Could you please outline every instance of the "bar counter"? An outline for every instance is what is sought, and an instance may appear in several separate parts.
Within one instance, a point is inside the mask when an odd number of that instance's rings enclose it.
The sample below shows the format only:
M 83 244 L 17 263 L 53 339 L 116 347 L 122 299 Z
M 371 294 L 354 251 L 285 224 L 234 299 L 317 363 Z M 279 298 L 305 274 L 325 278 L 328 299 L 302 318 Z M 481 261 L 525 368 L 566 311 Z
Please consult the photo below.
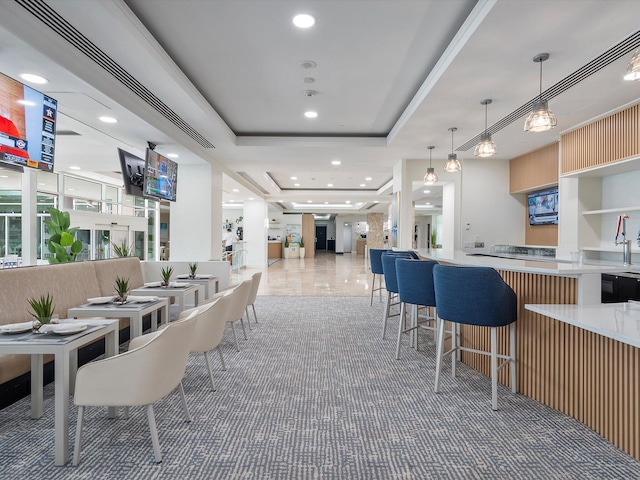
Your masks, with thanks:
M 464 266 L 482 266 L 495 268 L 516 293 L 518 301 L 518 318 L 516 326 L 517 392 L 558 410 L 579 420 L 640 461 L 640 349 L 631 342 L 621 342 L 612 335 L 603 335 L 599 328 L 604 329 L 609 321 L 603 318 L 603 326 L 588 328 L 575 322 L 567 322 L 525 309 L 525 304 L 536 304 L 541 308 L 554 305 L 574 305 L 573 309 L 595 309 L 600 302 L 600 288 L 601 274 L 634 271 L 630 266 L 603 264 L 578 265 L 569 263 L 468 255 L 464 252 L 436 249 L 416 251 L 422 258 L 436 260 L 441 263 Z M 488 350 L 490 344 L 489 329 L 461 325 L 461 343 L 467 347 Z M 488 376 L 490 371 L 489 359 L 480 355 L 464 352 L 461 361 Z M 508 334 L 499 331 L 499 352 L 506 353 L 508 349 Z M 510 371 L 506 368 L 499 373 L 500 382 L 510 387 Z

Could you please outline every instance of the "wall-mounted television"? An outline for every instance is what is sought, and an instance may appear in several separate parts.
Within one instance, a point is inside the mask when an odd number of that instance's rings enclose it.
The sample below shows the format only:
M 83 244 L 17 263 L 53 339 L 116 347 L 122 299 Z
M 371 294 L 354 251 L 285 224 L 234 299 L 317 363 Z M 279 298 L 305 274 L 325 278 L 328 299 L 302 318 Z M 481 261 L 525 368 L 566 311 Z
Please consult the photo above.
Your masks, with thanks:
M 170 159 L 163 156 L 151 149 L 146 149 L 145 168 L 143 192 L 145 196 L 163 200 L 176 201 L 177 178 L 178 164 Z
M 145 160 L 124 150 L 118 148 L 118 152 L 120 160 L 122 174 L 124 183 L 125 191 L 129 195 L 144 197 L 143 191 L 145 164 Z
M 527 199 L 529 222 L 530 225 L 547 225 L 558 224 L 558 188 L 529 193 Z
M 44 94 L 5 75 L 0 74 L 0 161 L 17 168 L 25 166 L 52 172 L 54 168 L 54 159 L 57 106 L 56 100 Z

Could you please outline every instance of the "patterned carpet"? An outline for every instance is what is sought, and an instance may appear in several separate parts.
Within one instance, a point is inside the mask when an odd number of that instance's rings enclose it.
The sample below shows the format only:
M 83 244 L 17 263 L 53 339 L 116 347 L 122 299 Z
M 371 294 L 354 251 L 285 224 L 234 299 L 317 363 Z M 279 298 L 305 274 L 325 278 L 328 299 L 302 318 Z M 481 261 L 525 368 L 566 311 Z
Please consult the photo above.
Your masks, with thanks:
M 217 355 L 212 356 L 218 391 L 210 392 L 203 356 L 191 356 L 184 384 L 194 423 L 185 424 L 176 392 L 155 405 L 163 457 L 162 464 L 154 464 L 144 408 L 133 408 L 130 419 L 107 420 L 104 409 L 88 409 L 82 458 L 80 466 L 53 467 L 53 386 L 46 387 L 45 414 L 40 420 L 29 419 L 29 398 L 0 411 L 0 479 L 329 479 L 577 479 L 640 478 L 640 464 L 573 419 L 501 387 L 499 412 L 490 411 L 490 381 L 462 364 L 455 382 L 446 371 L 441 394 L 433 394 L 434 349 L 430 334 L 425 334 L 424 348 L 419 353 L 404 347 L 402 359 L 396 362 L 393 322 L 386 341 L 380 339 L 382 305 L 361 297 L 258 297 L 256 307 L 260 320 L 236 353 L 229 334 L 223 343 L 228 371 L 221 372 Z M 74 433 L 76 409 L 72 406 L 71 427 Z

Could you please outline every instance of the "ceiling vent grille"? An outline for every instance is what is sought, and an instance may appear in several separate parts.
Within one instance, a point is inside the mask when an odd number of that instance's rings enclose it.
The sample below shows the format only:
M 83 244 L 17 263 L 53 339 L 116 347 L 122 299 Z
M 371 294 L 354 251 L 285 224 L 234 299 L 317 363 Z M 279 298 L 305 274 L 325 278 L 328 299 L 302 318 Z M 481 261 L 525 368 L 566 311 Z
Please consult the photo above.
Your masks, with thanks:
M 122 84 L 166 118 L 172 123 L 204 148 L 216 148 L 213 144 L 191 126 L 175 112 L 104 52 L 68 22 L 42 0 L 14 0 L 20 5 L 61 37 L 110 74 Z
M 640 46 L 640 31 L 637 31 L 566 77 L 546 90 L 542 92 L 542 97 L 547 100 L 552 99 L 614 62 L 628 54 Z M 538 95 L 526 103 L 488 128 L 488 132 L 492 135 L 525 116 L 531 112 L 534 102 L 540 97 Z M 474 147 L 481 139 L 482 132 L 456 149 L 456 151 L 466 151 Z

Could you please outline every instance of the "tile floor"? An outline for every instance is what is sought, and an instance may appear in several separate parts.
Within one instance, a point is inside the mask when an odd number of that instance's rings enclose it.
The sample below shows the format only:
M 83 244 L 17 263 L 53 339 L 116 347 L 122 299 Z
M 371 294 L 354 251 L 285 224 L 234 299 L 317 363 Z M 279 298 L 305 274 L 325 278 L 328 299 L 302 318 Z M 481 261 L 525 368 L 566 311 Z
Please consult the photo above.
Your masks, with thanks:
M 282 259 L 272 264 L 264 270 L 258 293 L 259 295 L 324 296 L 366 296 L 370 295 L 372 275 L 370 271 L 369 260 L 363 256 L 352 253 L 337 255 L 332 252 L 316 252 L 315 258 L 309 259 Z M 242 269 L 240 274 L 232 273 L 230 280 L 231 284 L 236 283 L 240 280 L 251 276 L 257 269 Z

